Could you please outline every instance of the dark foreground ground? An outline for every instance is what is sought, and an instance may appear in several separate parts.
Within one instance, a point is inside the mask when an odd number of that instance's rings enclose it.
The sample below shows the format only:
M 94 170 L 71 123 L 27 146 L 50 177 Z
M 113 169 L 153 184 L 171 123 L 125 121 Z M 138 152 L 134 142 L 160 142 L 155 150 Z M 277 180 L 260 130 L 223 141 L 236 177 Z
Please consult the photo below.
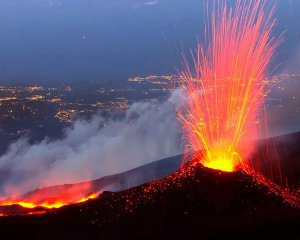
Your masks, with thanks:
M 296 239 L 300 239 L 300 209 L 290 205 L 284 201 L 282 197 L 278 195 L 262 184 L 257 183 L 253 177 L 242 172 L 228 173 L 220 172 L 202 167 L 190 161 L 184 168 L 161 180 L 143 185 L 116 193 L 105 192 L 97 199 L 81 204 L 67 206 L 57 210 L 49 210 L 46 214 L 40 215 L 4 217 L 0 218 L 0 231 L 2 239 Z M 287 142 L 290 151 L 284 155 L 291 161 L 291 159 L 298 160 L 300 155 L 298 147 L 300 142 L 298 133 L 291 138 L 291 142 L 283 141 L 282 145 Z

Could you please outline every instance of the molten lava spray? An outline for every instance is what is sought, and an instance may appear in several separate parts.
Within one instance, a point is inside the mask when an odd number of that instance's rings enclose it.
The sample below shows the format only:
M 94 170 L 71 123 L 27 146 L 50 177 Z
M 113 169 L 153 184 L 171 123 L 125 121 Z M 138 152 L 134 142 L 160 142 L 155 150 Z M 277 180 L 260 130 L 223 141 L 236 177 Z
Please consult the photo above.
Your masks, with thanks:
M 229 7 L 226 3 L 217 2 L 212 14 L 210 24 L 207 28 L 205 36 L 208 43 L 198 45 L 197 53 L 192 53 L 193 65 L 184 57 L 186 71 L 180 73 L 180 79 L 187 103 L 187 109 L 179 111 L 179 117 L 183 127 L 183 131 L 188 143 L 185 151 L 205 166 L 211 168 L 231 172 L 249 165 L 247 158 L 254 147 L 254 143 L 258 136 L 258 130 L 261 124 L 260 116 L 263 104 L 266 97 L 268 81 L 264 80 L 267 67 L 276 49 L 281 42 L 281 37 L 277 40 L 269 36 L 276 22 L 273 18 L 274 12 L 274 6 L 267 11 L 266 0 L 248 1 L 237 0 L 234 8 Z

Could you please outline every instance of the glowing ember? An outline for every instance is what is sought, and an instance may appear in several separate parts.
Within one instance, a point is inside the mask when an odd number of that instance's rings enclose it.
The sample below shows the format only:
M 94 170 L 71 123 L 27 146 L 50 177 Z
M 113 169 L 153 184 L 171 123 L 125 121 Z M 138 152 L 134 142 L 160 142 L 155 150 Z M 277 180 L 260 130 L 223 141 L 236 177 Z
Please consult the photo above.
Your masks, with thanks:
M 207 44 L 199 44 L 196 54 L 192 53 L 193 67 L 185 57 L 184 62 L 187 71 L 180 73 L 181 85 L 186 98 L 187 108 L 179 111 L 179 118 L 183 126 L 184 135 L 187 139 L 186 156 L 191 154 L 206 167 L 231 172 L 248 164 L 247 157 L 253 149 L 260 123 L 259 118 L 261 107 L 266 97 L 268 81 L 263 81 L 266 69 L 275 50 L 281 42 L 269 37 L 275 23 L 273 19 L 274 7 L 267 12 L 263 11 L 266 7 L 266 1 L 262 0 L 252 1 L 243 1 L 237 0 L 235 9 L 228 7 L 226 3 L 219 3 L 219 7 L 214 8 L 209 27 L 206 33 Z M 241 143 L 247 138 L 247 144 Z

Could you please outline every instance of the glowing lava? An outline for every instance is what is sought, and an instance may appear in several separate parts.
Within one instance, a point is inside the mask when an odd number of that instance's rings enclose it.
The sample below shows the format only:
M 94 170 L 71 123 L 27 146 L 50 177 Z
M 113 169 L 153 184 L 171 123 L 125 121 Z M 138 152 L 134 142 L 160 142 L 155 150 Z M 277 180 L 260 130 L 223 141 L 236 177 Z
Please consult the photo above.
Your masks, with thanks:
M 55 208 L 59 208 L 66 205 L 80 203 L 87 201 L 91 199 L 95 199 L 98 195 L 98 193 L 92 193 L 75 201 L 70 201 L 62 199 L 60 201 L 59 199 L 52 201 L 54 200 L 50 200 L 43 202 L 33 202 L 35 201 L 30 202 L 19 200 L 11 200 L 0 202 L 1 207 L 2 206 L 6 206 L 17 205 L 21 206 L 25 208 L 32 208 L 41 207 L 49 209 Z
M 17 205 L 21 206 L 25 208 L 31 208 L 41 207 L 49 209 L 54 208 L 59 208 L 66 205 L 85 202 L 85 201 L 96 198 L 100 193 L 92 191 L 90 182 L 86 182 L 82 183 L 56 186 L 37 190 L 22 196 L 8 198 L 10 199 L 0 200 L 0 206 L 6 206 Z
M 192 158 L 198 159 L 205 167 L 231 172 L 248 164 L 247 158 L 254 148 L 254 143 L 258 135 L 258 130 L 262 124 L 260 118 L 263 103 L 266 97 L 268 81 L 264 81 L 267 67 L 276 49 L 281 42 L 281 36 L 278 41 L 270 36 L 276 21 L 273 19 L 274 7 L 266 12 L 267 4 L 265 0 L 249 1 L 243 1 L 237 0 L 234 8 L 228 7 L 225 1 L 219 1 L 212 14 L 210 24 L 204 33 L 208 43 L 198 45 L 197 53 L 192 53 L 193 64 L 184 56 L 184 63 L 187 71 L 180 72 L 180 79 L 187 105 L 185 109 L 179 110 L 179 118 L 183 126 L 184 135 L 188 143 L 186 147 L 186 156 L 192 154 Z M 247 144 L 242 144 L 243 140 L 247 140 Z
M 209 161 L 203 161 L 203 165 L 206 167 L 218 170 L 221 170 L 225 172 L 233 172 L 235 169 L 235 165 L 236 164 L 232 163 L 232 160 L 221 156 L 218 156 Z

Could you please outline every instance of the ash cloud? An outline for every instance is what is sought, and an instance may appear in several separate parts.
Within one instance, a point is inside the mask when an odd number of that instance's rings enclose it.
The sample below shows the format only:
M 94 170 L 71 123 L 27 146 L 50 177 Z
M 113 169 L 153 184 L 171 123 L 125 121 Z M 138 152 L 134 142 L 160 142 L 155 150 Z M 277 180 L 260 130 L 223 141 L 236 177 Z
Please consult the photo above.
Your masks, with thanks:
M 11 145 L 7 153 L 0 157 L 0 198 L 17 195 L 36 189 L 54 185 L 79 182 L 94 179 L 113 174 L 120 173 L 151 162 L 157 160 L 176 155 L 180 153 L 180 129 L 176 115 L 176 107 L 180 104 L 181 95 L 180 91 L 176 89 L 172 94 L 169 99 L 163 102 L 156 100 L 152 100 L 148 102 L 139 102 L 135 103 L 126 111 L 125 116 L 122 120 L 111 119 L 106 120 L 98 114 L 89 122 L 83 120 L 79 120 L 70 128 L 65 130 L 65 136 L 59 140 L 51 141 L 47 138 L 39 143 L 32 145 L 24 138 Z

